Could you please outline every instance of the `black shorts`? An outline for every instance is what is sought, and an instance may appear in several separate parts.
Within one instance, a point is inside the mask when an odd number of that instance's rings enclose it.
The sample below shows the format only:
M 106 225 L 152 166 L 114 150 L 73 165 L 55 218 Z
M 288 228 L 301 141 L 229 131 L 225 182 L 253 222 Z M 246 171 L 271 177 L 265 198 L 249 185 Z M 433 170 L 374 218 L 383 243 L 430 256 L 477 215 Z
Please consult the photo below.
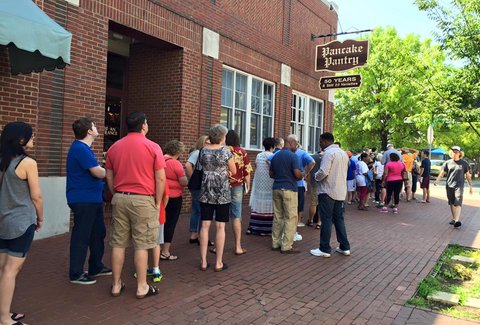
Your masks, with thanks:
M 453 188 L 447 186 L 446 189 L 447 196 L 449 205 L 458 206 L 462 206 L 463 198 L 463 187 L 461 188 L 457 187 Z
M 298 210 L 296 211 L 301 212 L 303 212 L 304 208 L 305 191 L 305 187 L 298 187 Z
M 224 204 L 211 204 L 200 202 L 201 218 L 202 221 L 212 221 L 213 219 L 214 213 L 215 215 L 215 221 L 220 222 L 228 222 L 229 220 L 230 208 L 230 203 Z
M 5 239 L 0 239 L 0 253 L 5 253 L 11 256 L 17 257 L 21 257 L 21 258 L 25 257 L 30 249 L 34 236 L 35 231 L 37 225 L 33 224 L 28 227 L 24 234 L 19 237 L 12 239 L 7 240 Z

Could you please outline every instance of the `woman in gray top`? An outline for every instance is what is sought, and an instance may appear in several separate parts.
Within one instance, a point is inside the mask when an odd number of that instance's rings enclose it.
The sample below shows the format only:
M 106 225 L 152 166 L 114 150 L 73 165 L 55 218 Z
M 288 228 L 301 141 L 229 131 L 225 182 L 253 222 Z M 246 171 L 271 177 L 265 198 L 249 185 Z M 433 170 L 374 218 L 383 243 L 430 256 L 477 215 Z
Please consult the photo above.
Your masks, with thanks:
M 23 264 L 32 243 L 35 231 L 41 228 L 43 220 L 43 205 L 39 182 L 37 165 L 36 161 L 28 156 L 25 151 L 32 148 L 34 136 L 31 125 L 21 122 L 12 122 L 5 125 L 0 138 L 0 297 L 0 324 L 9 324 L 13 321 L 20 325 L 19 320 L 26 316 L 24 314 L 10 313 L 11 304 L 15 287 L 15 279 Z

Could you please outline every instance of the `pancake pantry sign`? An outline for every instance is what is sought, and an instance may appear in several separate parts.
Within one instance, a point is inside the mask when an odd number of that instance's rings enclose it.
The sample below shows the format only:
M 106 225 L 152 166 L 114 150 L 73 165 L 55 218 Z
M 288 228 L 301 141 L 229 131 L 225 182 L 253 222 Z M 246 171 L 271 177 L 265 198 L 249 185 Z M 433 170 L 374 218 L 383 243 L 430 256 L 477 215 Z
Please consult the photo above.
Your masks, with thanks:
M 361 67 L 366 65 L 368 60 L 369 46 L 368 40 L 356 41 L 358 40 L 346 40 L 342 42 L 338 41 L 333 41 L 322 45 L 318 45 L 316 49 L 316 60 L 315 71 L 322 71 L 339 72 Z M 332 77 L 325 77 L 320 79 L 320 88 L 325 89 L 346 88 L 359 87 L 361 84 L 361 78 L 358 74 L 350 77 L 346 76 L 336 79 L 334 83 L 331 82 Z M 344 80 L 348 83 L 337 82 Z M 324 84 L 328 84 L 327 88 Z

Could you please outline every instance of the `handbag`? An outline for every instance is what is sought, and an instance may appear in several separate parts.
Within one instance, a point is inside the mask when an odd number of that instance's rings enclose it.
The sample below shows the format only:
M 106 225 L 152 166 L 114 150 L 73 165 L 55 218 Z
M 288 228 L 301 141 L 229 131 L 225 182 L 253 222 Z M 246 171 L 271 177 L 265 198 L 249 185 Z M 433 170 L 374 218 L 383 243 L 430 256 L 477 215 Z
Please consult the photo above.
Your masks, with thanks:
M 199 162 L 201 155 L 203 149 L 201 149 L 198 156 L 197 160 L 195 164 L 193 172 L 189 180 L 188 185 L 189 190 L 193 191 L 194 190 L 200 190 L 202 182 L 203 174 L 203 170 L 198 169 L 199 165 Z

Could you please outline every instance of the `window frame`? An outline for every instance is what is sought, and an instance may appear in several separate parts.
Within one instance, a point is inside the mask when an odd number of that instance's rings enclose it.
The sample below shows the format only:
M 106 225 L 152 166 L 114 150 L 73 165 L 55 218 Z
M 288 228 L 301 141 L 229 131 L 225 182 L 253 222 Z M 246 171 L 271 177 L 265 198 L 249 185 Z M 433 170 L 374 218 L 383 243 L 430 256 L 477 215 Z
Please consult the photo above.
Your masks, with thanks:
M 309 95 L 302 93 L 298 91 L 292 90 L 291 104 L 291 108 L 290 133 L 296 134 L 298 136 L 299 140 L 304 139 L 303 144 L 301 141 L 302 148 L 307 152 L 312 154 L 320 149 L 319 142 L 318 144 L 320 134 L 324 132 L 325 116 L 325 101 Z M 315 119 L 318 123 L 318 116 L 321 112 L 321 125 L 314 125 L 310 124 L 310 115 L 311 101 L 317 101 L 319 110 L 316 112 Z M 298 120 L 299 114 L 299 107 L 294 107 L 293 104 L 294 96 L 297 96 L 297 104 L 299 101 L 298 97 L 302 97 L 304 101 L 303 113 L 304 112 L 303 124 Z M 310 142 L 310 128 L 315 127 L 314 142 L 313 148 L 317 150 L 313 151 L 309 150 Z M 294 108 L 296 111 L 296 121 L 292 120 L 293 116 L 293 112 Z M 299 133 L 298 126 L 303 125 L 303 130 L 302 134 Z M 295 132 L 293 132 L 292 124 L 295 125 Z
M 233 82 L 231 90 L 232 90 L 232 106 L 226 106 L 221 101 L 221 117 L 224 109 L 228 109 L 226 125 L 222 119 L 221 119 L 220 123 L 230 129 L 235 129 L 235 112 L 238 111 L 245 112 L 245 134 L 239 134 L 241 141 L 241 146 L 247 150 L 254 151 L 263 151 L 262 141 L 265 137 L 274 135 L 275 119 L 275 99 L 276 85 L 275 83 L 259 77 L 231 67 L 224 65 L 222 67 L 222 81 L 221 98 L 223 95 L 223 89 L 225 88 L 223 84 L 223 71 L 226 70 L 234 73 L 232 78 Z M 235 108 L 236 90 L 237 74 L 241 74 L 247 78 L 246 107 L 246 111 Z M 261 90 L 260 113 L 252 112 L 252 98 L 253 94 L 252 87 L 254 78 L 257 81 L 261 82 Z M 256 115 L 260 117 L 259 119 L 260 123 L 257 127 L 260 131 L 260 137 L 258 146 L 252 146 L 250 143 L 252 133 L 251 130 L 251 119 L 252 115 Z M 271 86 L 271 115 L 264 114 L 263 106 L 265 102 L 265 85 Z M 270 127 L 271 133 L 270 135 L 264 135 L 263 132 L 264 129 L 263 124 L 265 117 L 271 118 L 271 123 Z

